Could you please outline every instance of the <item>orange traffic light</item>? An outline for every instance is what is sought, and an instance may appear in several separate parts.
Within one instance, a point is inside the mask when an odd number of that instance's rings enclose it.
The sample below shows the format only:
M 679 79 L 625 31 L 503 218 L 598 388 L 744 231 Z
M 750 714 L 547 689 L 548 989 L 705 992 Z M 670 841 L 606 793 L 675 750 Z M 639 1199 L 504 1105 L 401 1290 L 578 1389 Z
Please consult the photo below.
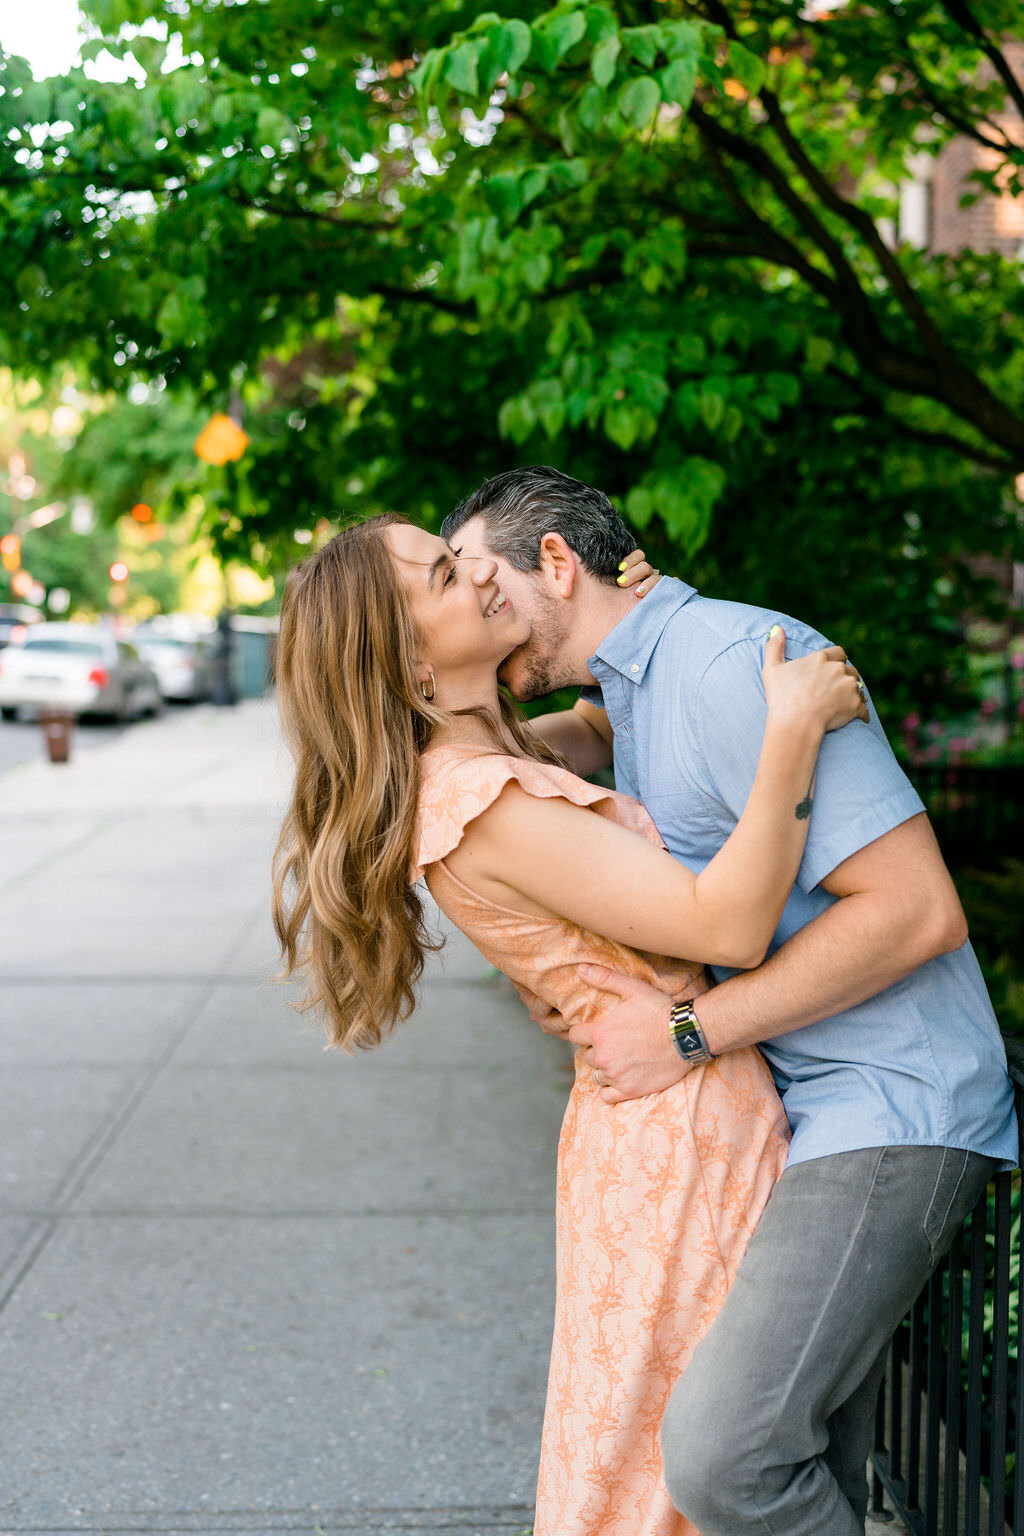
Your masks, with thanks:
M 111 580 L 116 583 L 122 583 L 128 579 L 129 573 L 127 565 L 122 561 L 114 561 L 109 568 L 109 575 Z
M 21 549 L 20 540 L 16 534 L 8 534 L 0 538 L 0 556 L 4 569 L 13 572 L 19 569 L 21 561 Z

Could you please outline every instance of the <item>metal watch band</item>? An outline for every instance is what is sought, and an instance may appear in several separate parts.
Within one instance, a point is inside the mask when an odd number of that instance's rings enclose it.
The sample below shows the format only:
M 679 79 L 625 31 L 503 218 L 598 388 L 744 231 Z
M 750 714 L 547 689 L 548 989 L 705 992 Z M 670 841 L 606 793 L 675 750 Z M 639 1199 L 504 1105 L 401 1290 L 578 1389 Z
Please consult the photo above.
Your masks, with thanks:
M 670 1009 L 669 1026 L 676 1049 L 681 1057 L 691 1066 L 715 1059 L 708 1047 L 695 1012 L 693 1002 L 688 1000 L 683 1002 L 675 1003 Z

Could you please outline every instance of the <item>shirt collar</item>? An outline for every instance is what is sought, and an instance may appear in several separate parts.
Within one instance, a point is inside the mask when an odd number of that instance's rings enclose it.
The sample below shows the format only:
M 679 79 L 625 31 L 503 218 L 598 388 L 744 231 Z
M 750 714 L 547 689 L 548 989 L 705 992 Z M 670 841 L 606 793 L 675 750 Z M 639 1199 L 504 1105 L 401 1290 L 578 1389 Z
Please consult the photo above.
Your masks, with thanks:
M 633 609 L 606 636 L 587 664 L 593 675 L 600 679 L 601 670 L 609 668 L 635 684 L 642 683 L 652 655 L 668 622 L 676 612 L 696 594 L 696 589 L 681 581 L 663 576 L 648 595 L 637 600 Z

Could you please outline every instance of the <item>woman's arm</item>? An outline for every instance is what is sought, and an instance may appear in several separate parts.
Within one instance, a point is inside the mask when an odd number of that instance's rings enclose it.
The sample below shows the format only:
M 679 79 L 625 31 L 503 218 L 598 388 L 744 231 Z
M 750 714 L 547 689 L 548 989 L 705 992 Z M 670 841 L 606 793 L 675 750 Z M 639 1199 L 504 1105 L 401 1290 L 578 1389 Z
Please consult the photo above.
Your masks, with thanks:
M 746 809 L 728 841 L 698 877 L 660 849 L 615 823 L 558 798 L 540 800 L 512 783 L 470 827 L 447 861 L 454 874 L 485 897 L 512 908 L 556 915 L 637 948 L 729 966 L 752 967 L 762 960 L 798 869 L 805 843 L 818 749 L 824 732 L 865 713 L 854 673 L 843 665 L 843 654 L 836 646 L 784 665 L 785 638 L 780 632 L 766 644 L 764 671 L 768 711 L 761 757 Z

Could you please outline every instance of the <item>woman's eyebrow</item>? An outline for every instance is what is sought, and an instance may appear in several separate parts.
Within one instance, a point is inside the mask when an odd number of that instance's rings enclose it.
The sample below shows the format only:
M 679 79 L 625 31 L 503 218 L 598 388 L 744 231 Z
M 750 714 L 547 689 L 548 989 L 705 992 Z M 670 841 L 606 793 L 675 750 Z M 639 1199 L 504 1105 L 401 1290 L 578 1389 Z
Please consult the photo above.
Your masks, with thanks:
M 456 553 L 447 548 L 442 554 L 437 557 L 431 565 L 429 571 L 427 581 L 428 589 L 433 587 L 436 574 L 442 567 L 448 564 Z

